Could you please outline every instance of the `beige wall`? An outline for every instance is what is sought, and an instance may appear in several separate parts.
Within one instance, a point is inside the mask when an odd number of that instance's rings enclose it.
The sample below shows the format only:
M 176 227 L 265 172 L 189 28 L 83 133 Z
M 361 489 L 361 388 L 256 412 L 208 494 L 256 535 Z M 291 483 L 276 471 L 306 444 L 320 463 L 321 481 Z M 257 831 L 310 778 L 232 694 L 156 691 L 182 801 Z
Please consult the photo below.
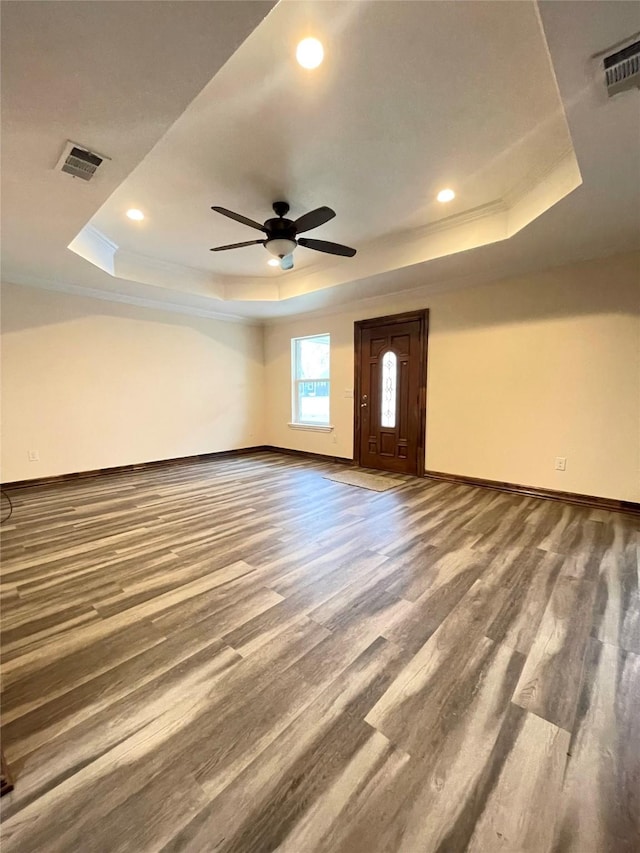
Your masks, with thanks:
M 9 285 L 3 288 L 2 477 L 3 482 L 262 444 L 351 457 L 353 402 L 344 393 L 353 387 L 353 321 L 427 306 L 430 310 L 426 464 L 428 469 L 628 500 L 640 500 L 640 254 L 586 263 L 478 288 L 433 294 L 419 289 L 403 296 L 372 300 L 331 315 L 300 317 L 268 325 L 264 330 L 254 326 L 196 318 Z M 291 431 L 290 337 L 325 332 L 332 334 L 332 434 Z M 567 456 L 567 472 L 554 471 L 555 456 Z M 30 449 L 39 450 L 40 462 L 28 462 Z
M 263 335 L 260 327 L 186 316 L 9 285 L 2 287 L 2 481 L 5 482 L 250 446 L 263 443 Z M 40 462 L 28 462 L 28 450 L 39 450 Z
M 634 254 L 590 262 L 478 288 L 430 295 L 427 290 L 381 299 L 325 317 L 311 316 L 271 324 L 265 331 L 265 355 L 267 387 L 266 442 L 272 445 L 346 457 L 352 457 L 353 400 L 344 395 L 353 385 L 353 321 L 427 306 L 430 310 L 426 459 L 426 469 L 627 500 L 640 500 L 640 255 Z M 290 430 L 290 338 L 297 335 L 331 333 L 331 419 L 336 428 L 331 435 Z M 559 472 L 554 469 L 555 456 L 567 457 L 567 471 Z

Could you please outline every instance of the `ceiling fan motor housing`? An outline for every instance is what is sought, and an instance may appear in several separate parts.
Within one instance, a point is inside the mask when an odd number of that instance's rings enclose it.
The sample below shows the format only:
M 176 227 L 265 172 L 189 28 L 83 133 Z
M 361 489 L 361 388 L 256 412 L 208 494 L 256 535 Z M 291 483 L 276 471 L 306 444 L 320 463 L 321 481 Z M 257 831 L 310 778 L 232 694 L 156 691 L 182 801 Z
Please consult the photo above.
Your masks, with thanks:
M 276 218 L 271 218 L 265 221 L 264 226 L 267 233 L 267 240 L 264 245 L 270 253 L 281 259 L 288 255 L 296 248 L 297 244 L 296 238 L 297 232 L 294 221 L 284 218 L 289 209 L 288 203 L 279 201 L 273 204 L 274 213 L 278 214 Z

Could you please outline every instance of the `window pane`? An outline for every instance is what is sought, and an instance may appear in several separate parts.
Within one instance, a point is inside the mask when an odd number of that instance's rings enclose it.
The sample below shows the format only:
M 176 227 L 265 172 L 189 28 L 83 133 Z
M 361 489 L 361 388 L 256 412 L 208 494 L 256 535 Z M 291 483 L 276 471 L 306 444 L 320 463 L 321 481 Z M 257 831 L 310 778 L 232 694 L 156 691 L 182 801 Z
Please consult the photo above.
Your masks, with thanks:
M 330 383 L 326 381 L 302 381 L 297 383 L 297 418 L 299 422 L 313 424 L 329 424 L 329 391 Z
M 329 379 L 329 335 L 297 340 L 296 379 Z
M 382 363 L 381 415 L 381 426 L 392 428 L 396 426 L 396 398 L 397 376 L 397 359 L 395 354 L 389 351 L 384 355 Z
M 330 390 L 329 372 L 330 368 L 330 334 L 319 335 L 292 339 L 293 381 L 293 409 L 292 418 L 294 422 L 313 425 L 328 425 L 330 420 L 329 410 Z

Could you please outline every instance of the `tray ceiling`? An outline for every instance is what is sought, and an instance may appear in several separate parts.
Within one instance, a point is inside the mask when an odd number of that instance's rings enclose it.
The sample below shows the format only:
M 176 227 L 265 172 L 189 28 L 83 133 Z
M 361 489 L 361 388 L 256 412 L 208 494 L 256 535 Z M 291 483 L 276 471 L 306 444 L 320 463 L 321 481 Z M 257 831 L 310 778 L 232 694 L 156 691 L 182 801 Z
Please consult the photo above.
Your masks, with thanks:
M 592 56 L 640 29 L 640 6 L 623 2 L 377 2 L 258 2 L 89 4 L 62 1 L 3 4 L 2 95 L 3 280 L 215 316 L 270 317 L 341 304 L 348 300 L 431 284 L 440 288 L 640 247 L 640 157 L 637 91 L 607 101 L 593 74 Z M 292 272 L 269 268 L 262 246 L 213 255 L 209 247 L 255 238 L 257 233 L 210 211 L 216 203 L 263 222 L 277 198 L 289 201 L 293 217 L 326 203 L 337 211 L 336 218 L 312 233 L 314 237 L 355 245 L 355 259 L 336 258 L 297 248 Z M 89 185 L 56 171 L 55 166 L 67 138 L 110 156 Z M 295 44 L 309 34 L 323 41 L 326 61 L 312 72 L 295 64 Z M 443 206 L 434 197 L 445 186 L 456 190 L 456 200 Z M 124 216 L 131 206 L 143 210 L 146 218 L 137 224 Z
M 281 299 L 507 238 L 580 184 L 580 176 L 540 23 L 534 3 L 309 3 L 284 1 L 267 16 L 91 219 L 88 230 L 70 247 L 114 275 L 160 285 L 170 276 L 178 279 L 180 288 L 232 299 Z M 210 246 L 257 238 L 250 229 L 211 213 L 211 204 L 227 206 L 261 222 L 271 215 L 271 202 L 281 198 L 290 202 L 293 216 L 327 203 L 339 215 L 312 235 L 353 245 L 360 251 L 354 261 L 322 256 L 300 247 L 294 253 L 296 269 L 289 273 L 267 267 L 268 255 L 262 245 L 213 255 Z M 325 62 L 313 72 L 300 68 L 294 57 L 296 42 L 311 32 L 325 45 Z M 434 198 L 442 187 L 454 187 L 456 199 L 443 205 Z M 134 223 L 124 215 L 132 207 L 145 211 L 144 222 Z M 111 259 L 105 262 L 105 240 L 113 247 Z

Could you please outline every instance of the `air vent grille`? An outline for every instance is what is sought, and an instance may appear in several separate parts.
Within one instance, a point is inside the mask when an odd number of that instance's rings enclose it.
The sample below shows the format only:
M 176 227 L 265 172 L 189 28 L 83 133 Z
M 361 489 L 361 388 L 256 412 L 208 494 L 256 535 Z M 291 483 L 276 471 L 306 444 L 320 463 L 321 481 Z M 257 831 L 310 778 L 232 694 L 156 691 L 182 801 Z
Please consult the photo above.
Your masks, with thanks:
M 636 41 L 621 49 L 605 57 L 603 63 L 608 94 L 612 96 L 626 90 L 636 87 L 640 88 L 640 41 Z
M 73 142 L 67 142 L 64 150 L 57 164 L 57 168 L 66 173 L 85 181 L 90 181 L 105 158 Z

